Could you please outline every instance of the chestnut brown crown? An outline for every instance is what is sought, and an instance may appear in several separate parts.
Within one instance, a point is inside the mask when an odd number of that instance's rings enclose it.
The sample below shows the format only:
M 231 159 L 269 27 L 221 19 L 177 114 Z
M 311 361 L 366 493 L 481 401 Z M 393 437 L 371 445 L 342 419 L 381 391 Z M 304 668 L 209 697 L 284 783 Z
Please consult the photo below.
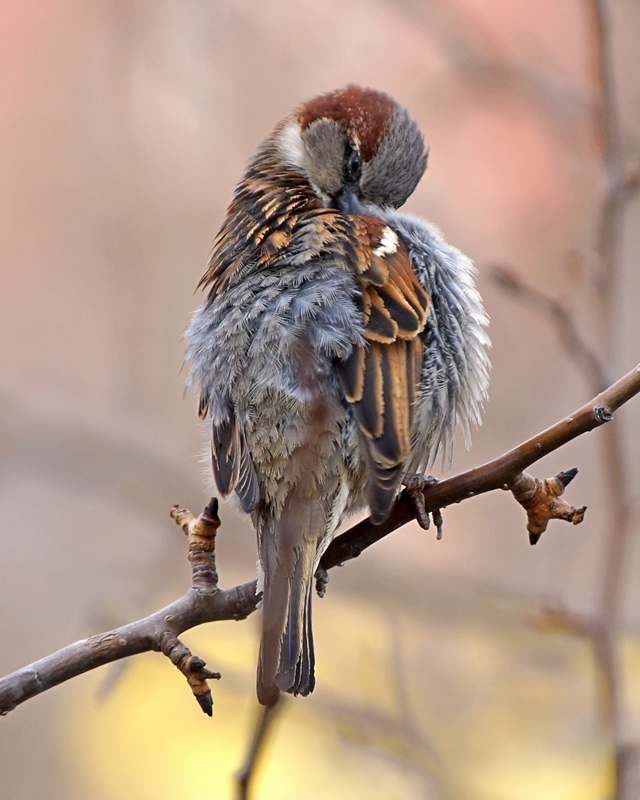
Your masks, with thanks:
M 340 208 L 344 213 L 357 212 L 357 202 L 385 207 L 397 208 L 404 204 L 415 188 L 426 169 L 427 154 L 419 127 L 404 108 L 385 93 L 353 85 L 319 96 L 301 105 L 278 128 L 274 137 L 281 156 L 288 169 L 302 173 L 308 180 L 324 206 Z

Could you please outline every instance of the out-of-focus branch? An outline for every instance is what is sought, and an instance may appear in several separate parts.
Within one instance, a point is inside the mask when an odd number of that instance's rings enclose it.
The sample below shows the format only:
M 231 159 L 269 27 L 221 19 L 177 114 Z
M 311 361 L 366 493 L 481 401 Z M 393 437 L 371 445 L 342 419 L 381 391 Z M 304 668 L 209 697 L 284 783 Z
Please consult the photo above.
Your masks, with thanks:
M 280 712 L 285 701 L 284 697 L 280 695 L 275 703 L 260 708 L 259 714 L 245 759 L 244 763 L 236 775 L 237 787 L 237 800 L 248 800 L 253 779 L 264 751 L 270 733 L 273 727 L 273 723 L 276 717 Z
M 618 426 L 608 426 L 603 435 L 604 475 L 605 493 L 610 507 L 609 518 L 611 522 L 607 535 L 601 594 L 597 612 L 592 617 L 576 622 L 577 616 L 569 612 L 562 612 L 563 623 L 573 627 L 576 633 L 588 635 L 593 645 L 595 659 L 602 676 L 603 693 L 602 698 L 603 718 L 610 729 L 616 756 L 616 793 L 613 800 L 629 800 L 626 788 L 632 780 L 627 771 L 636 765 L 636 760 L 628 757 L 629 745 L 622 742 L 619 701 L 620 697 L 616 641 L 623 587 L 623 571 L 627 542 L 630 529 L 633 503 L 629 496 L 625 455 Z M 559 340 L 564 346 L 568 355 L 579 367 L 586 383 L 591 387 L 600 385 L 607 377 L 601 361 L 580 335 L 572 315 L 562 302 L 525 283 L 512 269 L 501 267 L 494 271 L 496 282 L 518 300 L 551 317 L 556 325 Z
M 603 445 L 603 468 L 609 512 L 602 579 L 596 624 L 591 626 L 595 657 L 601 669 L 604 684 L 603 708 L 610 727 L 615 757 L 615 783 L 614 800 L 632 800 L 637 773 L 637 746 L 625 742 L 622 727 L 618 633 L 622 611 L 624 584 L 624 572 L 631 530 L 632 502 L 628 482 L 627 456 L 619 427 L 612 426 L 605 434 Z M 640 185 L 637 164 L 625 164 L 610 33 L 610 8 L 606 0 L 587 0 L 592 26 L 592 49 L 597 97 L 596 121 L 607 178 L 607 185 L 601 208 L 596 246 L 599 259 L 599 270 L 594 294 L 602 333 L 604 357 L 610 362 L 613 356 L 616 293 L 624 216 L 628 202 Z
M 618 277 L 619 251 L 624 214 L 629 200 L 640 188 L 640 170 L 637 160 L 627 163 L 623 149 L 622 130 L 617 94 L 612 50 L 610 6 L 606 0 L 586 0 L 585 4 L 591 35 L 592 79 L 595 97 L 595 130 L 598 144 L 606 172 L 607 183 L 599 220 L 596 248 L 599 259 L 599 270 L 596 284 L 604 350 L 607 361 L 612 354 L 615 291 Z
M 585 380 L 591 389 L 607 382 L 605 365 L 612 362 L 615 321 L 614 306 L 619 266 L 620 243 L 625 211 L 629 200 L 640 187 L 640 170 L 637 162 L 625 162 L 613 64 L 610 30 L 610 10 L 606 0 L 586 0 L 586 9 L 590 23 L 596 135 L 606 173 L 607 183 L 600 210 L 596 243 L 598 269 L 594 289 L 595 309 L 598 317 L 602 356 L 598 356 L 581 337 L 569 309 L 561 302 L 524 283 L 513 271 L 502 268 L 495 273 L 499 284 L 519 300 L 550 316 L 569 355 L 579 366 Z M 619 660 L 617 641 L 624 587 L 624 571 L 632 523 L 633 502 L 628 485 L 627 458 L 619 426 L 608 426 L 603 437 L 603 480 L 609 511 L 601 589 L 596 614 L 576 625 L 574 630 L 588 635 L 592 641 L 595 659 L 601 674 L 603 717 L 610 730 L 615 757 L 615 787 L 613 800 L 631 800 L 637 776 L 637 746 L 624 742 L 621 721 Z
M 230 619 L 244 619 L 257 608 L 260 598 L 256 591 L 256 580 L 225 590 L 218 589 L 213 538 L 218 527 L 217 502 L 214 498 L 198 518 L 176 507 L 172 508 L 172 516 L 188 535 L 193 586 L 183 597 L 150 616 L 108 632 L 82 640 L 0 679 L 0 714 L 6 714 L 26 700 L 69 679 L 102 665 L 139 653 L 155 650 L 167 654 L 185 675 L 203 710 L 210 714 L 211 708 L 203 686 L 207 679 L 218 675 L 205 670 L 204 662 L 190 653 L 177 639 L 181 633 L 202 623 Z M 640 392 L 640 364 L 630 372 L 573 414 L 491 462 L 426 488 L 424 492 L 425 509 L 431 512 L 492 490 L 512 488 L 527 467 L 579 436 L 610 421 L 615 411 Z M 364 549 L 415 517 L 415 507 L 403 491 L 386 523 L 377 526 L 367 519 L 334 540 L 321 560 L 321 566 L 327 570 L 359 555 Z
M 610 426 L 603 439 L 603 472 L 609 509 L 602 578 L 596 623 L 592 626 L 595 657 L 601 669 L 604 688 L 603 705 L 609 722 L 615 755 L 615 783 L 614 800 L 629 800 L 636 795 L 638 746 L 625 742 L 622 723 L 618 634 L 622 612 L 624 589 L 624 569 L 627 557 L 632 524 L 632 500 L 628 479 L 627 454 L 621 430 L 618 426 Z M 594 290 L 595 306 L 599 316 L 604 357 L 609 364 L 612 360 L 615 337 L 615 304 L 625 212 L 629 200 L 640 187 L 640 173 L 637 160 L 628 163 L 625 155 L 614 68 L 612 37 L 610 33 L 610 6 L 606 0 L 587 0 L 586 6 L 591 23 L 591 47 L 596 95 L 596 130 L 600 143 L 607 184 L 601 207 L 596 246 L 599 262 L 599 270 Z
M 603 157 L 606 161 L 618 158 L 621 148 L 620 124 L 613 65 L 612 46 L 610 32 L 611 21 L 609 8 L 606 0 L 587 0 L 586 7 L 590 29 L 592 82 L 596 96 L 596 117 L 597 131 Z
M 556 327 L 559 340 L 572 360 L 574 360 L 588 382 L 592 392 L 601 392 L 609 383 L 605 368 L 599 357 L 580 335 L 572 314 L 563 302 L 551 296 L 520 278 L 514 269 L 504 264 L 494 267 L 493 277 L 500 287 L 516 299 L 550 318 Z

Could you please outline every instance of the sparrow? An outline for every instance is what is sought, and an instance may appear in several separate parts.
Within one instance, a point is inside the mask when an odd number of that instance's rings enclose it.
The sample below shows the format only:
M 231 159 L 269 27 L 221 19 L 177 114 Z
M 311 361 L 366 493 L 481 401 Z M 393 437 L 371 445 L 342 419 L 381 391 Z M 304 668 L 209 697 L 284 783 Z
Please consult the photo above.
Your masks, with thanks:
M 472 425 L 478 424 L 488 385 L 487 318 L 475 282 L 472 261 L 444 241 L 438 230 L 423 220 L 397 211 L 414 191 L 428 164 L 421 130 L 404 107 L 383 92 L 351 85 L 301 104 L 258 146 L 235 192 L 199 286 L 207 291 L 205 303 L 193 316 L 186 334 L 191 383 L 200 390 L 199 414 L 211 424 L 211 469 L 219 494 L 234 499 L 251 518 L 257 534 L 259 558 L 259 589 L 263 594 L 262 630 L 257 675 L 258 701 L 272 705 L 281 691 L 308 696 L 315 684 L 311 607 L 314 579 L 321 557 L 344 518 L 367 507 L 375 524 L 387 519 L 405 476 L 424 475 L 438 454 L 450 459 L 453 434 L 460 426 L 468 446 Z

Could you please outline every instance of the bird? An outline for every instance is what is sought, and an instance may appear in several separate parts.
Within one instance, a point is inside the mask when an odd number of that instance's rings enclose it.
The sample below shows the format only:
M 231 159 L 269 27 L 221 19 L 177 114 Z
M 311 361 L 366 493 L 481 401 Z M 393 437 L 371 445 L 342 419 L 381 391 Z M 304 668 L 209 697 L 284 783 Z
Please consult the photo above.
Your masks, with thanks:
M 314 578 L 321 558 L 345 517 L 368 509 L 374 524 L 387 520 L 405 477 L 425 475 L 438 455 L 450 460 L 454 431 L 460 427 L 468 447 L 472 427 L 479 425 L 488 385 L 488 319 L 476 286 L 475 266 L 429 222 L 398 210 L 413 192 L 426 169 L 428 154 L 420 128 L 404 107 L 386 93 L 352 84 L 299 104 L 257 147 L 236 189 L 199 286 L 207 295 L 186 330 L 189 385 L 199 389 L 199 413 L 210 429 L 211 471 L 219 494 L 251 517 L 258 538 L 258 591 L 262 592 L 262 627 L 257 672 L 257 699 L 271 706 L 282 692 L 305 696 L 315 689 L 315 662 L 311 615 Z

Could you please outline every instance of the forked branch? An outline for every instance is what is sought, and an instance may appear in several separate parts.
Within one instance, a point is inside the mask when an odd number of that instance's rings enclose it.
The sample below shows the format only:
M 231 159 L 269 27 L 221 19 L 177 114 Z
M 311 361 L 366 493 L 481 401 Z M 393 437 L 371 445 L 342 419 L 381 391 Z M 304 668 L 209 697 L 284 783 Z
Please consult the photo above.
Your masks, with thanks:
M 0 714 L 6 714 L 26 700 L 71 678 L 108 663 L 136 654 L 154 650 L 166 654 L 186 677 L 203 710 L 211 714 L 212 703 L 206 681 L 218 675 L 206 669 L 203 661 L 190 653 L 178 638 L 181 633 L 206 622 L 245 618 L 256 609 L 260 601 L 255 580 L 224 590 L 218 588 L 214 546 L 215 533 L 219 525 L 215 498 L 197 519 L 188 511 L 173 508 L 171 514 L 188 536 L 193 585 L 184 596 L 152 615 L 114 630 L 84 639 L 0 679 Z M 617 409 L 640 392 L 640 365 L 587 404 L 556 424 L 496 459 L 477 468 L 427 487 L 424 493 L 425 509 L 431 512 L 495 489 L 511 489 L 516 491 L 528 482 L 522 471 L 541 458 L 581 435 L 610 421 Z M 414 506 L 403 491 L 386 523 L 376 526 L 366 519 L 334 540 L 323 557 L 321 565 L 326 570 L 357 556 L 372 544 L 413 519 L 415 515 Z M 562 479 L 558 476 L 547 481 L 546 499 L 550 501 L 560 495 L 551 483 Z M 560 516 L 547 506 L 548 519 Z M 537 514 L 544 505 L 536 501 L 533 506 Z

